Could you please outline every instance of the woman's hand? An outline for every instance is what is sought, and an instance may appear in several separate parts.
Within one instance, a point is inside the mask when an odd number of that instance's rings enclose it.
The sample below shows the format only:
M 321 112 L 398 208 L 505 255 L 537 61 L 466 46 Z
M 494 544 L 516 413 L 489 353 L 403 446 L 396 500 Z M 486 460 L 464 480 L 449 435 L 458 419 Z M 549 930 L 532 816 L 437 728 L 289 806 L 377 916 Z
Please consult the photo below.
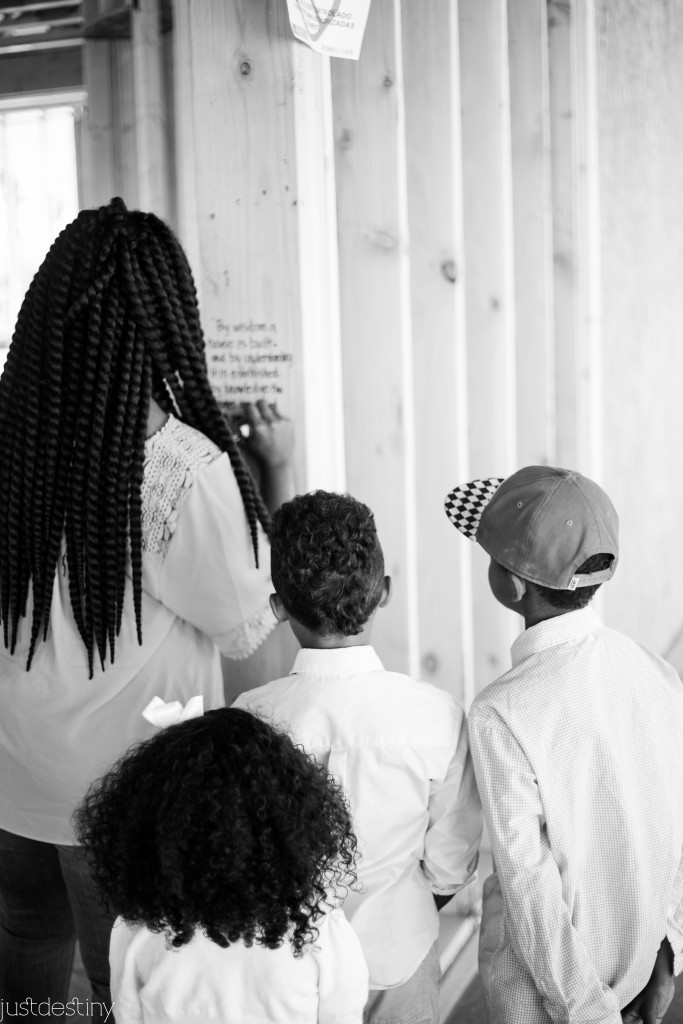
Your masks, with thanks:
M 292 421 L 280 414 L 275 403 L 268 403 L 263 399 L 254 404 L 244 404 L 243 409 L 244 422 L 249 425 L 249 433 L 243 442 L 245 450 L 265 468 L 273 469 L 286 465 L 291 467 L 294 444 L 294 434 Z
M 259 485 L 265 504 L 272 514 L 281 504 L 294 496 L 294 482 L 292 464 L 294 441 L 294 433 L 292 421 L 279 413 L 275 404 L 260 400 L 254 404 L 243 404 L 243 419 L 249 428 L 249 435 L 242 440 L 245 454 L 249 460 L 254 462 L 258 470 Z

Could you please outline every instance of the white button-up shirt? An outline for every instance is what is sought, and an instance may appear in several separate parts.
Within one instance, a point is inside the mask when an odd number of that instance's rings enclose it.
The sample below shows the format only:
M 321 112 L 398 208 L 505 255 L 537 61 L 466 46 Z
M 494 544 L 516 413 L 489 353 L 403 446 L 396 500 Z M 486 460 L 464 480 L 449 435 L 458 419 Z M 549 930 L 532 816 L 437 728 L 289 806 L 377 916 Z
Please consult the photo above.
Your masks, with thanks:
M 590 608 L 552 618 L 527 630 L 512 644 L 512 668 L 473 701 L 467 728 L 497 871 L 485 884 L 480 966 L 492 1024 L 621 1023 L 620 1011 L 648 982 L 662 938 L 668 934 L 675 953 L 677 973 L 683 963 L 683 689 L 676 673 L 663 659 L 602 624 Z
M 438 918 L 432 894 L 452 894 L 470 880 L 475 869 L 482 825 L 480 806 L 468 751 L 464 712 L 446 692 L 402 674 L 385 671 L 375 651 L 367 645 L 328 650 L 304 649 L 298 653 L 291 675 L 241 695 L 234 705 L 265 715 L 275 725 L 285 726 L 294 740 L 319 761 L 342 783 L 350 803 L 361 856 L 357 870 L 362 892 L 350 891 L 343 908 L 359 937 L 369 967 L 371 988 L 390 988 L 410 979 L 438 935 Z

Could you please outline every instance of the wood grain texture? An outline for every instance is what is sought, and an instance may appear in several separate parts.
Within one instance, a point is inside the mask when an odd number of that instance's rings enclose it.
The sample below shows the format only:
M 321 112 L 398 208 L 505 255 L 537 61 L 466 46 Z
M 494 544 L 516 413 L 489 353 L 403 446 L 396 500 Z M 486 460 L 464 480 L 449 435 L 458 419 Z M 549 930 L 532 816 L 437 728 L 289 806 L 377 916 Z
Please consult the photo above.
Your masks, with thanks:
M 594 475 L 600 476 L 601 430 L 599 403 L 601 372 L 600 328 L 600 257 L 598 232 L 597 155 L 597 113 L 594 74 L 594 13 L 592 0 L 548 0 L 553 217 L 557 463 Z
M 162 42 L 160 0 L 147 0 L 131 10 L 132 56 L 134 89 L 135 125 L 137 149 L 137 176 L 140 207 L 165 219 L 170 217 L 170 198 L 167 137 L 166 93 L 164 87 L 164 55 Z
M 462 125 L 469 430 L 469 478 L 505 476 L 516 468 L 516 362 L 512 180 L 507 21 L 507 4 L 502 0 L 460 0 L 459 13 Z M 495 602 L 487 582 L 488 558 L 478 546 L 473 547 L 472 603 L 475 641 L 474 665 L 477 690 L 482 688 L 509 666 L 509 646 L 517 630 L 517 619 Z
M 395 591 L 390 607 L 378 613 L 375 628 L 376 645 L 388 668 L 418 672 L 416 590 L 413 402 L 410 372 L 412 357 L 407 209 L 405 183 L 404 106 L 399 5 L 391 0 L 375 0 L 371 6 L 360 61 L 338 61 L 331 67 L 335 133 L 341 320 L 348 489 L 373 509 L 385 554 L 386 571 L 394 577 Z
M 177 229 L 193 271 L 201 308 L 202 302 L 203 284 L 200 272 L 201 262 L 199 228 L 197 214 L 196 147 L 194 133 L 194 74 L 192 50 L 192 23 L 190 15 L 190 4 L 185 0 L 173 0 L 172 56 L 173 76 L 174 146 L 173 150 L 176 187 L 176 217 Z
M 186 57 L 178 60 L 180 74 L 191 73 L 189 95 L 180 114 L 183 124 L 192 123 L 193 164 L 179 164 L 179 191 L 192 195 L 179 201 L 181 233 L 189 210 L 197 224 L 188 246 L 198 262 L 196 270 L 201 281 L 202 314 L 209 347 L 215 339 L 232 338 L 233 333 L 249 352 L 260 340 L 250 324 L 265 324 L 279 351 L 292 354 L 296 365 L 300 362 L 301 317 L 297 255 L 297 187 L 291 42 L 286 33 L 284 6 L 260 0 L 227 4 L 213 0 L 200 4 L 176 3 L 188 35 Z M 281 405 L 298 412 L 297 380 L 284 366 Z M 233 364 L 228 358 L 214 367 L 214 382 L 220 393 L 222 379 L 229 380 Z M 235 328 L 238 324 L 248 325 L 242 333 Z
M 137 120 L 138 103 L 137 98 L 138 84 L 132 43 L 129 39 L 113 40 L 108 44 L 110 48 L 113 130 L 112 137 L 114 156 L 114 194 L 122 196 L 129 207 L 147 209 L 147 203 L 140 190 L 140 158 L 139 141 L 142 133 L 138 131 Z
M 683 613 L 683 577 L 681 573 L 681 506 L 683 406 L 678 395 L 683 372 L 681 271 L 683 267 L 683 121 L 683 6 L 676 0 L 646 3 L 635 0 L 600 0 L 596 4 L 598 106 L 602 250 L 604 481 L 621 517 L 621 561 L 614 579 L 604 589 L 607 620 L 681 665 Z
M 330 60 L 297 43 L 292 43 L 294 76 L 293 99 L 297 185 L 297 241 L 299 272 L 299 300 L 301 313 L 300 416 L 299 446 L 305 459 L 305 489 L 345 490 L 346 478 L 336 205 L 333 122 Z
M 465 278 L 463 232 L 458 21 L 456 0 L 436 0 L 428 5 L 402 4 L 402 27 L 405 103 L 408 214 L 410 245 L 410 285 L 413 349 L 412 369 L 414 394 L 416 517 L 420 675 L 450 692 L 465 703 L 474 695 L 469 547 L 446 519 L 443 506 L 445 494 L 459 481 L 467 479 L 467 379 L 465 324 Z
M 104 40 L 87 38 L 84 43 L 84 75 L 87 98 L 81 131 L 82 199 L 84 206 L 91 207 L 106 204 L 114 196 L 120 196 L 130 208 L 149 208 L 141 197 L 139 185 L 139 159 L 136 98 L 137 86 L 132 44 L 129 39 Z
M 510 83 L 511 144 L 514 241 L 517 406 L 517 461 L 519 465 L 555 463 L 555 384 L 550 117 L 547 16 L 547 0 L 508 0 L 508 39 Z
M 106 40 L 87 40 L 84 44 L 83 62 L 84 82 L 88 97 L 84 116 L 82 136 L 83 200 L 86 208 L 106 203 L 115 194 L 116 180 L 114 161 L 114 119 L 112 89 L 111 44 Z
M 285 5 L 265 0 L 212 1 L 199 4 L 176 0 L 174 48 L 178 216 L 179 230 L 197 277 L 209 359 L 220 352 L 211 349 L 214 339 L 261 341 L 260 332 L 238 331 L 234 325 L 267 323 L 280 351 L 291 359 L 280 378 L 283 389 L 277 400 L 282 411 L 292 416 L 297 426 L 296 487 L 344 487 L 343 441 L 337 281 L 333 146 L 329 63 L 297 45 L 289 32 Z M 288 630 L 283 628 L 245 665 L 226 663 L 226 695 L 288 672 L 294 652 Z M 220 395 L 221 380 L 214 378 Z

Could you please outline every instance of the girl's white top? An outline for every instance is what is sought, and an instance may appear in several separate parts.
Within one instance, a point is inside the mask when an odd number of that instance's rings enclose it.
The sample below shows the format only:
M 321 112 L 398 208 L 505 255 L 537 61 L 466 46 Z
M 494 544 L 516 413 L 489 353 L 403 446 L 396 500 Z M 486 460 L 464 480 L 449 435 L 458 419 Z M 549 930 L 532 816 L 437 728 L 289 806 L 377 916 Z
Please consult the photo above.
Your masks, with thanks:
M 341 910 L 337 908 L 316 923 L 320 933 L 313 946 L 307 946 L 302 958 L 295 958 L 288 942 L 274 951 L 255 944 L 249 948 L 239 941 L 224 950 L 199 931 L 188 944 L 176 950 L 167 948 L 166 935 L 153 933 L 141 925 L 131 927 L 118 918 L 112 931 L 110 954 L 113 1011 L 118 1024 L 247 1024 L 360 1024 L 368 990 L 368 974 L 359 941 Z
M 142 646 L 137 641 L 131 584 L 127 586 L 121 631 L 116 640 L 114 664 L 107 659 L 103 672 L 96 653 L 94 678 L 89 679 L 86 652 L 75 624 L 70 601 L 67 561 L 63 550 L 55 579 L 47 640 L 39 642 L 29 673 L 25 670 L 32 612 L 30 600 L 14 656 L 0 644 L 0 828 L 35 840 L 65 844 L 74 843 L 69 817 L 91 783 L 133 743 L 151 736 L 156 730 L 140 714 L 154 696 L 184 703 L 193 695 L 203 694 L 206 708 L 224 706 L 220 652 L 234 659 L 248 656 L 276 624 L 269 606 L 269 547 L 264 533 L 259 534 L 259 565 L 257 570 L 245 511 L 228 456 L 202 434 L 171 416 L 163 427 L 146 442 L 142 502 L 143 557 Z

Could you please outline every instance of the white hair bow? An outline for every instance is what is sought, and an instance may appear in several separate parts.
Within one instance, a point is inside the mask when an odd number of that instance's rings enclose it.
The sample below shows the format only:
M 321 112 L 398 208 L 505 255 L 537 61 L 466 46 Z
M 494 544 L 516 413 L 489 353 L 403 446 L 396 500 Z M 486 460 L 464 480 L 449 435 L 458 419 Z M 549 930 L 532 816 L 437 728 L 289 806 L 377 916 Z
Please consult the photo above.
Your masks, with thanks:
M 165 702 L 157 696 L 151 700 L 142 712 L 142 716 L 153 725 L 162 728 L 189 720 L 204 715 L 203 695 L 198 695 L 189 699 L 184 708 L 180 701 Z

